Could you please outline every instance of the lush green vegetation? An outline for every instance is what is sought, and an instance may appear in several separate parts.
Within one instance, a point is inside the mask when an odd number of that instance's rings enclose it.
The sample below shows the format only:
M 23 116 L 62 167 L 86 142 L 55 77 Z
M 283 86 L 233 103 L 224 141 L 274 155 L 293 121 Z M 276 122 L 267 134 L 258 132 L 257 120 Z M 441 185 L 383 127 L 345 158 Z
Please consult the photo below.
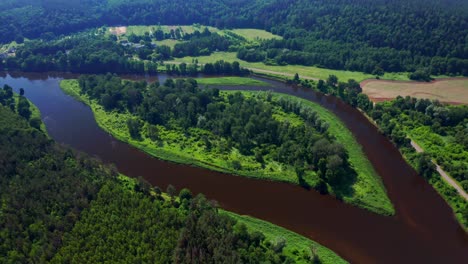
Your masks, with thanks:
M 186 163 L 235 174 L 276 180 L 301 184 L 306 187 L 313 187 L 324 193 L 330 193 L 346 201 L 382 214 L 393 214 L 393 208 L 378 177 L 353 136 L 335 116 L 318 105 L 291 97 L 268 93 L 232 92 L 220 92 L 215 89 L 199 90 L 194 80 L 169 80 L 162 86 L 122 81 L 118 78 L 109 75 L 102 77 L 94 76 L 82 77 L 79 82 L 71 80 L 62 81 L 61 85 L 64 90 L 90 105 L 100 126 L 121 140 L 128 142 L 159 158 Z
M 306 239 L 269 224 L 258 225 L 250 228 L 236 219 L 237 215 L 230 213 L 219 213 L 217 208 L 201 195 L 194 197 L 186 188 L 177 193 L 174 187 L 169 186 L 166 194 L 156 187 L 152 187 L 142 180 L 131 179 L 117 173 L 114 168 L 104 166 L 97 161 L 58 146 L 43 133 L 30 125 L 25 118 L 14 113 L 9 106 L 0 105 L 0 205 L 0 263 L 51 263 L 141 262 L 176 263 L 197 261 L 222 263 L 229 262 L 258 263 L 264 261 L 272 263 L 291 263 L 297 260 L 308 263 L 312 260 L 321 263 L 345 262 L 330 251 Z M 317 251 L 306 248 L 308 244 L 313 244 Z M 271 233 L 279 229 L 282 233 Z M 250 219 L 254 223 L 260 220 Z M 301 252 L 295 255 L 290 252 Z M 307 243 L 302 245 L 296 241 Z M 268 236 L 263 234 L 264 229 Z
M 263 81 L 258 80 L 250 78 L 240 77 L 221 77 L 217 78 L 197 78 L 196 80 L 199 85 L 214 86 L 265 86 L 269 86 L 269 84 Z
M 468 202 L 458 194 L 456 190 L 441 179 L 431 161 L 433 159 L 452 177 L 457 181 L 462 188 L 468 191 L 468 129 L 466 125 L 468 121 L 468 106 L 448 106 L 435 101 L 405 97 L 399 97 L 393 101 L 377 104 L 373 109 L 369 108 L 367 112 L 376 121 L 383 133 L 390 137 L 403 153 L 410 164 L 414 166 L 418 173 L 429 181 L 449 203 L 454 210 L 457 217 L 463 225 L 468 226 Z M 415 141 L 424 149 L 424 153 L 416 153 L 410 144 L 408 137 Z
M 191 25 L 195 23 L 213 26 L 219 28 L 260 28 L 282 37 L 259 41 L 254 46 L 236 48 L 239 58 L 251 61 L 260 61 L 275 65 L 295 64 L 324 67 L 334 69 L 364 72 L 379 76 L 385 72 L 413 72 L 419 70 L 426 70 L 434 75 L 446 74 L 457 75 L 468 75 L 466 43 L 468 16 L 466 0 L 413 0 L 409 1 L 399 0 L 389 2 L 382 0 L 373 1 L 367 0 L 345 1 L 340 0 L 322 1 L 299 0 L 247 1 L 242 0 L 230 1 L 225 0 L 175 1 L 148 0 L 130 1 L 126 0 L 110 1 L 86 0 L 79 5 L 74 2 L 57 4 L 53 1 L 44 1 L 22 0 L 20 1 L 3 1 L 0 6 L 0 15 L 6 22 L 0 28 L 0 42 L 7 43 L 12 41 L 23 42 L 25 37 L 30 39 L 41 38 L 47 40 L 72 32 L 104 25 L 155 25 L 159 24 L 178 25 Z M 175 38 L 178 27 L 173 27 L 167 32 L 161 30 L 163 38 L 173 30 Z M 233 31 L 227 31 L 228 35 L 240 35 Z M 136 29 L 130 32 L 139 33 L 140 29 Z

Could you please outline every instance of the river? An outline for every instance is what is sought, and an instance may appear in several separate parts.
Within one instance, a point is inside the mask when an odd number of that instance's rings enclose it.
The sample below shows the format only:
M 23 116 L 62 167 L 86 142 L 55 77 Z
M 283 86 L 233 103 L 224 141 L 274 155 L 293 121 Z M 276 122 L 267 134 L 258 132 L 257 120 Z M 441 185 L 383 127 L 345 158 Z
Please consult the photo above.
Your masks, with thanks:
M 236 87 L 236 89 L 261 90 L 272 90 L 293 95 L 317 102 L 339 116 L 353 133 L 376 170 L 382 178 L 396 210 L 396 215 L 392 217 L 381 216 L 341 202 L 332 197 L 289 184 L 257 180 L 210 171 L 205 169 L 171 163 L 155 159 L 129 145 L 118 141 L 97 126 L 91 110 L 85 105 L 64 94 L 59 87 L 60 79 L 74 77 L 70 75 L 58 75 L 13 73 L 9 74 L 4 73 L 0 78 L 0 85 L 9 84 L 17 92 L 24 87 L 26 96 L 41 110 L 43 120 L 51 137 L 60 143 L 67 145 L 96 157 L 106 163 L 115 164 L 119 171 L 129 176 L 142 177 L 152 184 L 165 188 L 169 183 L 180 189 L 185 187 L 190 189 L 195 193 L 204 193 L 208 198 L 217 200 L 223 208 L 241 214 L 249 215 L 272 222 L 310 238 L 333 250 L 345 259 L 353 263 L 468 263 L 468 235 L 455 220 L 452 210 L 430 185 L 425 182 L 404 160 L 397 149 L 358 111 L 335 98 L 321 95 L 309 90 L 289 87 L 283 84 L 272 81 L 273 87 Z

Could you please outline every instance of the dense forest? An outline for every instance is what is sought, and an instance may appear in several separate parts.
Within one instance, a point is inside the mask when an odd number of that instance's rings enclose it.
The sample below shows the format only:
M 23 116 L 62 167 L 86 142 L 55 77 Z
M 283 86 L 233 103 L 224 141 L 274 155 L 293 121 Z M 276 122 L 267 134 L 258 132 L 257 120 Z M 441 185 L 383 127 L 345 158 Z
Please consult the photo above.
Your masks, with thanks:
M 30 126 L 25 118 L 17 114 L 2 104 L 0 108 L 0 181 L 0 241 L 0 262 L 5 263 L 92 263 L 109 261 L 114 262 L 192 263 L 196 261 L 226 263 L 258 263 L 264 261 L 271 263 L 290 263 L 294 261 L 282 253 L 286 241 L 277 242 L 266 240 L 262 232 L 248 232 L 246 227 L 227 216 L 219 213 L 214 203 L 200 195 L 195 197 L 185 188 L 178 193 L 173 186 L 169 186 L 164 194 L 159 188 L 150 186 L 142 180 L 138 181 L 119 175 L 114 168 L 105 166 L 87 156 L 59 146 L 37 129 Z M 301 261 L 320 261 L 311 252 L 310 258 Z
M 378 75 L 387 72 L 423 70 L 435 75 L 441 74 L 468 75 L 468 52 L 466 44 L 466 36 L 468 32 L 468 6 L 466 1 L 458 0 L 443 1 L 439 0 L 385 1 L 356 0 L 352 1 L 335 0 L 329 1 L 314 0 L 262 1 L 215 1 L 211 0 L 191 1 L 178 0 L 174 1 L 146 0 L 132 1 L 100 1 L 92 0 L 80 1 L 79 5 L 73 1 L 66 4 L 57 4 L 57 1 L 24 1 L 6 1 L 0 5 L 0 16 L 8 23 L 3 23 L 0 27 L 1 42 L 5 43 L 15 40 L 22 42 L 24 38 L 34 39 L 39 38 L 47 39 L 92 27 L 98 27 L 104 25 L 122 25 L 143 24 L 147 25 L 166 24 L 180 25 L 197 23 L 215 26 L 221 28 L 257 28 L 264 29 L 283 36 L 283 40 L 268 40 L 252 50 L 238 52 L 239 58 L 251 61 L 262 61 L 272 64 L 292 64 L 313 65 L 335 69 L 341 69 L 361 71 Z
M 176 131 L 188 138 L 194 138 L 207 152 L 215 152 L 217 156 L 223 157 L 235 150 L 262 166 L 262 170 L 272 161 L 293 167 L 299 183 L 308 186 L 304 177 L 312 172 L 318 176 L 312 185 L 323 192 L 327 192 L 327 185 L 337 190 L 351 185 L 356 174 L 348 162 L 348 155 L 344 147 L 336 142 L 333 136 L 328 133 L 328 124 L 320 119 L 317 113 L 297 103 L 286 99 L 272 100 L 271 95 L 264 95 L 266 98 L 254 97 L 247 97 L 241 93 L 222 94 L 216 89 L 200 89 L 194 79 L 167 79 L 163 86 L 156 83 L 147 86 L 146 82 L 129 82 L 112 75 L 100 76 L 80 76 L 79 81 L 81 92 L 89 98 L 98 102 L 108 112 L 113 111 L 132 114 L 127 121 L 127 129 L 132 139 L 141 140 L 148 138 L 163 145 L 168 143 L 161 137 L 168 130 Z M 232 171 L 239 173 L 245 164 L 236 159 L 229 166 Z M 297 125 L 276 116 L 282 113 L 297 117 Z

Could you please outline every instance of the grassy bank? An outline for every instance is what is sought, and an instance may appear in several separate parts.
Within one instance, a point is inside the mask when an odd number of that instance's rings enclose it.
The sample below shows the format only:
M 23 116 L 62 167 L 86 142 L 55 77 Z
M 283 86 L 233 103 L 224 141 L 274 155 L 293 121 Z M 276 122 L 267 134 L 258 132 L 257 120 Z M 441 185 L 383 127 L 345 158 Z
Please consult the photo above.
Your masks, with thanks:
M 265 221 L 248 216 L 240 215 L 223 210 L 222 213 L 226 214 L 235 219 L 239 222 L 245 224 L 249 230 L 254 231 L 256 230 L 262 232 L 269 240 L 274 241 L 281 238 L 286 240 L 286 246 L 284 249 L 285 254 L 290 257 L 295 259 L 297 263 L 308 263 L 298 256 L 306 254 L 312 249 L 314 250 L 323 264 L 329 263 L 333 264 L 344 263 L 348 263 L 329 249 L 313 241 L 293 232 Z
M 197 81 L 199 85 L 213 86 L 217 85 L 222 86 L 224 85 L 229 86 L 270 86 L 268 83 L 258 80 L 250 78 L 242 77 L 220 77 L 218 78 L 197 78 L 196 81 Z
M 268 160 L 263 167 L 253 156 L 244 156 L 234 149 L 229 154 L 207 151 L 204 147 L 201 138 L 210 136 L 209 132 L 196 128 L 189 128 L 189 137 L 180 131 L 170 130 L 158 125 L 160 141 L 154 142 L 144 135 L 141 140 L 134 140 L 129 133 L 125 121 L 132 117 L 130 113 L 105 112 L 101 106 L 94 101 L 90 101 L 87 97 L 79 94 L 79 87 L 77 80 L 66 80 L 61 82 L 61 86 L 64 91 L 90 106 L 100 127 L 112 134 L 118 139 L 141 149 L 149 154 L 159 158 L 175 162 L 194 165 L 218 171 L 251 177 L 299 184 L 294 167 L 278 163 L 272 160 Z M 299 100 L 319 114 L 320 118 L 330 124 L 329 130 L 347 150 L 349 154 L 349 160 L 357 174 L 357 179 L 352 188 L 352 192 L 342 196 L 344 201 L 367 209 L 374 212 L 387 215 L 393 214 L 394 210 L 376 173 L 367 159 L 351 133 L 338 118 L 319 105 L 287 95 L 288 100 Z M 300 118 L 290 113 L 285 113 L 278 110 L 274 112 L 274 117 L 279 120 L 289 120 L 291 124 L 304 122 Z M 304 179 L 314 187 L 319 178 L 314 171 L 307 171 Z M 213 142 L 214 146 L 226 144 L 223 139 Z M 242 164 L 242 168 L 234 168 L 232 162 L 237 161 Z M 273 99 L 277 100 L 285 95 L 274 94 Z M 247 96 L 251 96 L 254 92 L 243 92 Z M 141 131 L 146 131 L 146 123 Z M 226 94 L 233 92 L 222 92 Z

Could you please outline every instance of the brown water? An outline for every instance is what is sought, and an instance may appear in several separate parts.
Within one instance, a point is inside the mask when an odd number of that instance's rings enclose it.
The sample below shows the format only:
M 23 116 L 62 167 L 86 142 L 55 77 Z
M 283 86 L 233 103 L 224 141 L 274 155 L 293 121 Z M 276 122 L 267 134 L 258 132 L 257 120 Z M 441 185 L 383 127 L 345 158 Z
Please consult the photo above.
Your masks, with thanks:
M 207 197 L 217 200 L 225 209 L 266 220 L 294 231 L 310 238 L 332 249 L 345 259 L 353 263 L 468 263 L 468 235 L 457 223 L 450 208 L 438 194 L 407 165 L 395 147 L 359 112 L 333 97 L 322 96 L 308 90 L 291 88 L 275 82 L 271 82 L 276 87 L 236 87 L 236 89 L 272 89 L 278 92 L 290 94 L 317 102 L 337 114 L 354 134 L 377 171 L 382 177 L 391 199 L 396 209 L 396 217 L 385 217 L 345 204 L 329 196 L 323 196 L 314 191 L 308 191 L 293 185 L 251 179 L 214 172 L 204 169 L 170 163 L 155 159 L 128 145 L 114 139 L 98 127 L 89 108 L 63 93 L 58 84 L 61 78 L 71 77 L 60 75 L 55 76 L 18 74 L 0 76 L 0 85 L 7 83 L 17 91 L 21 88 L 25 88 L 26 96 L 39 107 L 50 135 L 57 141 L 98 157 L 105 162 L 115 164 L 122 173 L 135 177 L 142 176 L 153 184 L 164 188 L 171 183 L 179 189 L 186 187 L 191 189 L 194 193 L 204 193 Z

